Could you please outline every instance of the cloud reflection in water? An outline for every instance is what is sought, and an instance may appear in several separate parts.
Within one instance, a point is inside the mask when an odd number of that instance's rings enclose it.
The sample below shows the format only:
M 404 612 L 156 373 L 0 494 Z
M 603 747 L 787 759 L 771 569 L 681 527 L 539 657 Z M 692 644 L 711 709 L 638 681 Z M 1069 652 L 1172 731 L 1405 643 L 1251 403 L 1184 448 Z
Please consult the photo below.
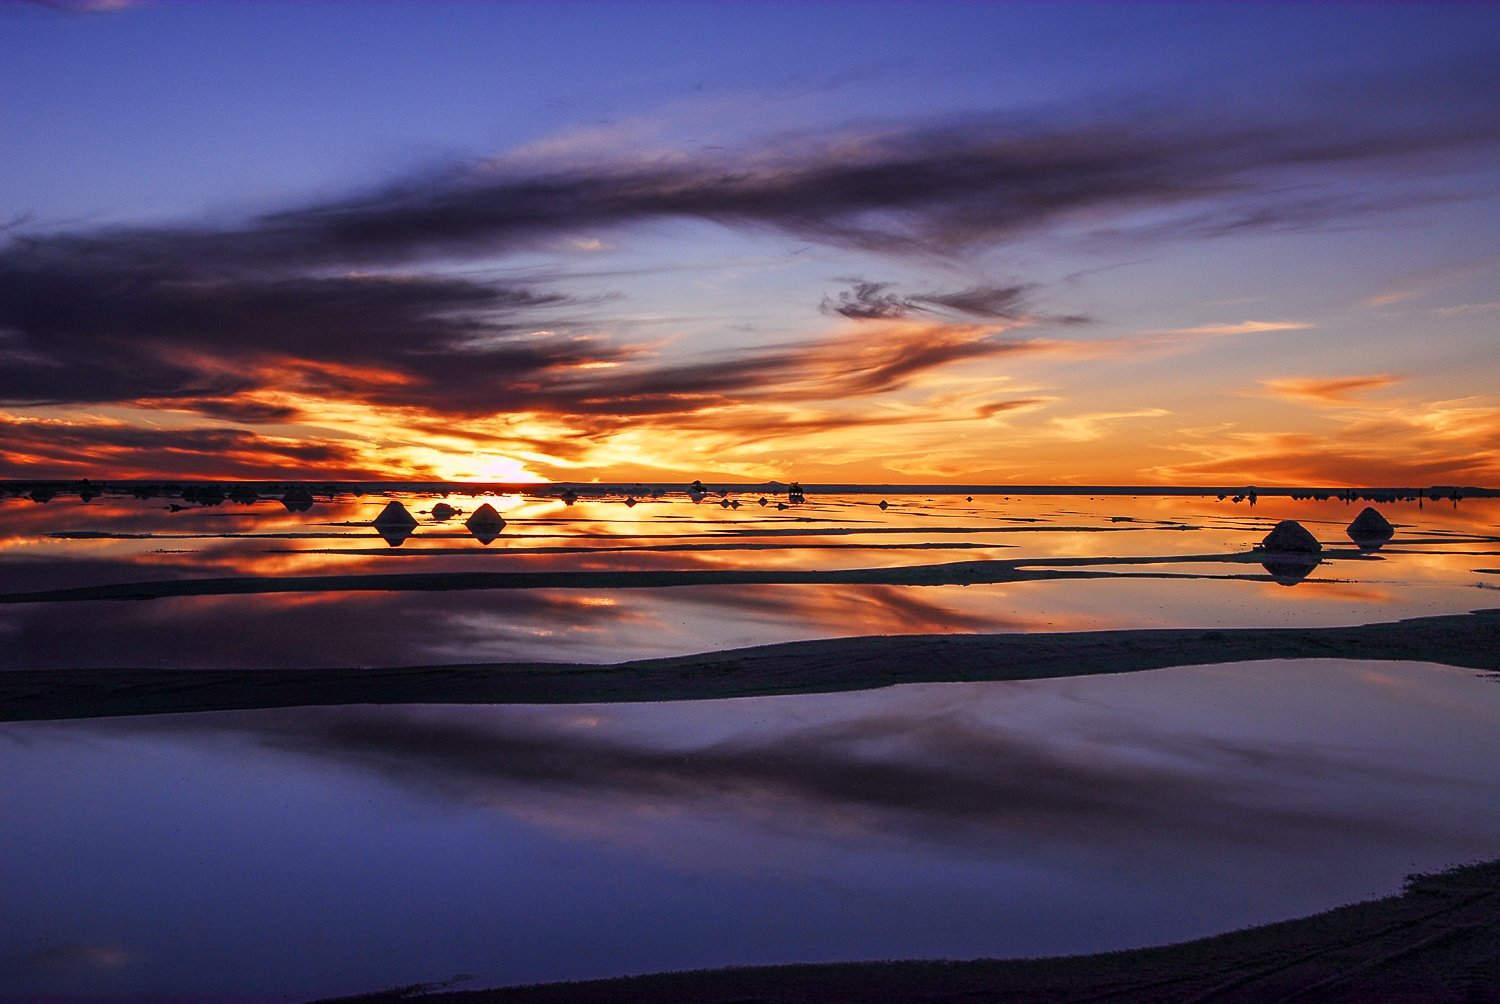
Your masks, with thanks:
M 1162 730 L 1159 722 L 1135 728 L 1117 718 L 1093 722 L 1095 732 L 1051 734 L 1006 706 L 1004 691 L 964 694 L 939 687 L 910 687 L 847 699 L 842 712 L 825 721 L 813 707 L 799 713 L 793 699 L 705 702 L 678 709 L 675 731 L 662 713 L 635 706 L 564 708 L 470 708 L 356 707 L 174 717 L 160 727 L 236 734 L 264 747 L 349 765 L 426 794 L 524 812 L 545 801 L 552 817 L 569 810 L 631 818 L 665 807 L 819 839 L 843 839 L 868 844 L 936 841 L 983 855 L 1042 842 L 1085 845 L 1153 841 L 1232 844 L 1349 838 L 1377 842 L 1409 840 L 1424 832 L 1420 822 L 1367 805 L 1285 801 L 1285 791 L 1306 784 L 1356 790 L 1441 783 L 1441 778 L 1391 762 L 1372 764 L 1354 751 L 1312 741 L 1215 736 L 1192 729 Z M 1050 688 L 1041 720 L 1090 715 L 1057 688 Z

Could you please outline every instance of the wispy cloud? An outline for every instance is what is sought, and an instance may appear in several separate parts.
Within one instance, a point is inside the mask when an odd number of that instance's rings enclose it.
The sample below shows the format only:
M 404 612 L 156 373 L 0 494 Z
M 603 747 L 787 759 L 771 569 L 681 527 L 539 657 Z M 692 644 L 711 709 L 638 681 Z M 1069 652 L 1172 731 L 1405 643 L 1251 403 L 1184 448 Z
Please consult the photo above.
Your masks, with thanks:
M 1265 321 L 1247 320 L 1240 322 L 1202 325 L 1160 330 L 1157 334 L 1163 336 L 1225 336 L 1309 329 L 1314 326 L 1310 323 L 1289 321 Z
M 1489 301 L 1491 302 L 1460 304 L 1437 308 L 1436 313 L 1443 316 L 1463 316 L 1500 311 L 1500 301 Z
M 1386 374 L 1321 378 L 1274 378 L 1260 381 L 1272 395 L 1286 399 L 1308 401 L 1315 403 L 1340 405 L 1348 403 L 1366 392 L 1384 388 L 1402 381 L 1402 377 Z
M 1170 410 L 1154 407 L 1148 407 L 1129 410 L 1091 413 L 1056 417 L 1051 420 L 1050 426 L 1057 438 L 1070 441 L 1087 441 L 1102 438 L 1113 423 L 1126 420 L 1159 418 L 1171 414 Z
M 853 280 L 850 288 L 841 292 L 835 297 L 825 296 L 821 305 L 822 312 L 857 320 L 902 318 L 914 314 L 937 312 L 944 309 L 966 315 L 993 318 L 1016 319 L 1020 317 L 1019 307 L 1025 291 L 1023 286 L 1009 286 L 973 289 L 947 294 L 932 293 L 901 295 L 891 292 L 891 283 Z

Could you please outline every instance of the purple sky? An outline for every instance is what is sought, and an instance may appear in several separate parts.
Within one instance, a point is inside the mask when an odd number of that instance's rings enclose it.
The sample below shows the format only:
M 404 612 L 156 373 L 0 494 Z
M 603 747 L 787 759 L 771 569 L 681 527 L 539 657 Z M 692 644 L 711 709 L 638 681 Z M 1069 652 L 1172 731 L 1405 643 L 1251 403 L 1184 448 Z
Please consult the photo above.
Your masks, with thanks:
M 293 475 L 548 479 L 717 477 L 753 480 L 1436 484 L 1500 482 L 1500 400 L 1494 393 L 1500 259 L 1496 158 L 1500 122 L 1500 8 L 1485 4 L 435 4 L 0 3 L 0 476 Z

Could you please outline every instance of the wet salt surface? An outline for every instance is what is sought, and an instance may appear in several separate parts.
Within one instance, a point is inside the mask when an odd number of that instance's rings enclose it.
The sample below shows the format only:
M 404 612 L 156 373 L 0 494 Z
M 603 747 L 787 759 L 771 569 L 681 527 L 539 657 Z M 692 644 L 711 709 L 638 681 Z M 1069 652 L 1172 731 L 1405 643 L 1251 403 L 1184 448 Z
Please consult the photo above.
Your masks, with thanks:
M 1172 941 L 1303 914 L 1395 891 L 1405 873 L 1493 856 L 1500 841 L 1500 774 L 1483 751 L 1500 727 L 1500 688 L 1491 677 L 1428 664 L 1313 660 L 1180 668 L 1116 676 L 985 684 L 917 685 L 861 693 L 680 703 L 545 707 L 345 707 L 6 725 L 0 863 L 8 923 L 0 931 L 0 982 L 16 1001 L 49 993 L 302 999 L 474 973 L 474 986 L 704 966 L 861 958 L 1014 956 L 1085 952 Z
M 136 995 L 171 999 L 300 999 L 473 974 L 476 986 L 716 965 L 865 958 L 1012 956 L 1091 951 L 1181 940 L 1394 892 L 1405 874 L 1495 856 L 1500 845 L 1500 773 L 1487 753 L 1500 722 L 1500 688 L 1491 676 L 1429 664 L 1311 660 L 1177 668 L 1125 675 L 654 705 L 322 708 L 0 725 L 0 1000 Z M 1359 553 L 1341 532 L 1360 506 L 1263 498 L 1256 508 L 1191 498 L 903 498 L 883 512 L 866 499 L 824 499 L 786 510 L 661 501 L 448 498 L 466 514 L 434 522 L 435 497 L 399 496 L 420 523 L 394 548 L 367 525 L 390 498 L 367 495 L 290 513 L 273 501 L 165 511 L 163 499 L 0 500 L 0 593 L 177 579 L 510 570 L 810 569 L 912 566 L 950 561 L 1069 562 L 1099 578 L 941 586 L 765 584 L 663 588 L 336 592 L 0 604 L 0 667 L 393 665 L 491 660 L 613 661 L 796 639 L 887 633 L 1354 624 L 1494 607 L 1500 509 L 1493 500 L 1381 506 L 1398 535 L 1379 552 Z M 1215 556 L 1246 553 L 1281 518 L 1297 518 L 1324 542 L 1324 561 L 1299 580 Z M 485 500 L 504 511 L 507 526 L 487 547 L 463 530 L 463 517 Z
M 381 666 L 505 660 L 614 661 L 799 639 L 894 633 L 1070 630 L 1170 626 L 1303 626 L 1359 623 L 1493 607 L 1500 557 L 1500 500 L 1381 504 L 1397 536 L 1377 552 L 1360 552 L 1342 532 L 1362 504 L 1265 498 L 1254 508 L 1208 498 L 898 497 L 884 512 L 867 497 L 829 497 L 779 511 L 746 494 L 738 510 L 673 495 L 627 507 L 622 497 L 577 501 L 519 496 L 396 495 L 340 496 L 291 513 L 274 499 L 168 510 L 169 499 L 59 497 L 45 505 L 14 497 L 0 499 L 0 594 L 182 580 L 541 571 L 565 577 L 544 588 L 413 592 L 397 590 L 170 597 L 141 602 L 91 600 L 0 605 L 0 668 Z M 1023 563 L 1028 581 L 920 586 L 884 583 L 819 585 L 781 583 L 602 589 L 568 588 L 569 572 L 891 569 L 953 562 Z M 1282 518 L 1297 518 L 1324 543 L 1323 560 L 1302 577 L 1274 576 L 1257 562 L 1224 560 L 1247 552 Z M 369 524 L 392 499 L 408 508 L 418 524 L 393 547 Z M 483 503 L 501 510 L 506 523 L 488 546 L 465 529 L 464 520 Z M 440 502 L 462 510 L 444 521 L 431 514 Z M 1059 570 L 1090 577 L 1049 580 L 1037 577 Z

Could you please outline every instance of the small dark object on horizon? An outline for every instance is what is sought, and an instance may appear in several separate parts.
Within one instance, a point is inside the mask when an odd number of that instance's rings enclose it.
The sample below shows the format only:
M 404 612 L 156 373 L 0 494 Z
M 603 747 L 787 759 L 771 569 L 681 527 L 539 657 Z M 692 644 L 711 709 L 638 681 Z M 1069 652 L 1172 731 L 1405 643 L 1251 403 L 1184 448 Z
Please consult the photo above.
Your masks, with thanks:
M 302 512 L 310 510 L 314 504 L 314 498 L 311 492 L 305 488 L 293 488 L 286 491 L 280 500 L 283 507 L 290 512 Z

